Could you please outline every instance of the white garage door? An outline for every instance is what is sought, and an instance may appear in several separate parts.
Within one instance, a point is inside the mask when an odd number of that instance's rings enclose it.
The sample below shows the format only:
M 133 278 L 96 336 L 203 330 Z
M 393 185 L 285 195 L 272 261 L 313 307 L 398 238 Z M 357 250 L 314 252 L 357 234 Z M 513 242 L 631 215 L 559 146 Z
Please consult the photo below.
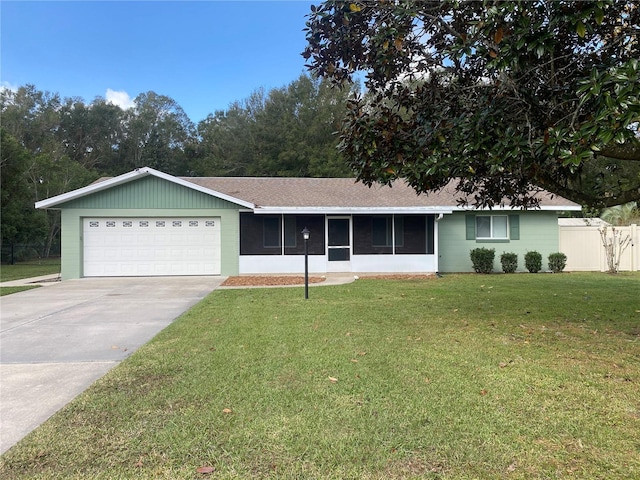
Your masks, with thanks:
M 174 275 L 220 275 L 220 217 L 213 218 L 85 218 L 83 225 L 84 255 L 84 276 L 92 277 L 109 276 L 151 276 Z

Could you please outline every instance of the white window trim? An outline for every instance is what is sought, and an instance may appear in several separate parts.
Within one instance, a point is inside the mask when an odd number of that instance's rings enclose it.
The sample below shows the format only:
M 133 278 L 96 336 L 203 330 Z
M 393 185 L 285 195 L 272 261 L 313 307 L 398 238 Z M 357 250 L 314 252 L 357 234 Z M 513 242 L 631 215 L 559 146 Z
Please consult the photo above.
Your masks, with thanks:
M 509 215 L 478 215 L 475 217 L 476 227 L 476 240 L 509 240 L 509 231 L 510 233 L 509 224 Z M 477 221 L 478 223 L 478 218 L 490 218 L 490 237 L 482 237 L 477 234 L 478 230 Z M 498 217 L 506 218 L 506 236 L 500 237 L 494 235 L 494 218 Z

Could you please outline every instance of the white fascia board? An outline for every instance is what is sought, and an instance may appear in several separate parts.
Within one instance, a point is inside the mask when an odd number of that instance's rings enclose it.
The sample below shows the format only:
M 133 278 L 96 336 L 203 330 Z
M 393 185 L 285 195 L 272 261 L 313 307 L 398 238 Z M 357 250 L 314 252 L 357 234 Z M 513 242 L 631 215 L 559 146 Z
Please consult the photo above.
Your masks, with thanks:
M 485 208 L 454 207 L 451 207 L 452 211 L 461 212 L 481 212 L 510 211 L 520 212 L 543 211 L 552 211 L 556 212 L 567 211 L 581 211 L 582 207 L 579 205 L 569 205 L 565 206 L 542 206 L 535 208 L 525 210 L 521 208 L 517 207 L 506 206 L 494 207 L 493 209 Z
M 558 212 L 565 211 L 582 211 L 582 206 L 578 205 L 573 205 L 571 206 L 560 207 L 558 206 L 544 206 L 540 208 L 540 210 L 545 211 L 554 211 Z
M 101 182 L 97 183 L 40 201 L 35 203 L 35 209 L 44 209 L 52 207 L 58 204 L 63 203 L 91 194 L 105 190 L 109 188 L 127 183 L 135 179 L 151 175 L 182 186 L 240 205 L 244 207 L 253 209 L 255 205 L 249 202 L 229 196 L 164 173 L 148 167 L 144 167 L 135 170 Z
M 35 208 L 39 209 L 43 209 L 78 198 L 94 193 L 122 184 L 126 183 L 143 174 L 145 177 L 148 173 L 141 172 L 144 169 L 140 169 L 97 183 L 93 184 L 40 201 L 35 203 Z
M 347 215 L 354 214 L 450 214 L 453 212 L 451 208 L 441 207 L 257 207 L 252 211 L 256 214 L 295 214 L 299 215 L 306 214 Z

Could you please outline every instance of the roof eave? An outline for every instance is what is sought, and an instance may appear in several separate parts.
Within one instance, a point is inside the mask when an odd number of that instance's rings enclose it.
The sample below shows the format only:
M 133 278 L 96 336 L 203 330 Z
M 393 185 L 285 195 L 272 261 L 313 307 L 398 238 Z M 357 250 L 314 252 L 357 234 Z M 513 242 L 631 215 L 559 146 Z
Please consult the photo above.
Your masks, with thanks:
M 526 209 L 526 210 L 518 207 L 506 206 L 493 207 L 493 209 L 485 208 L 463 207 L 451 207 L 452 210 L 456 212 L 480 212 L 503 211 L 551 211 L 555 212 L 568 211 L 581 211 L 582 207 L 579 205 L 542 205 L 536 208 Z
M 451 214 L 453 209 L 446 207 L 424 207 L 420 206 L 410 207 L 344 207 L 326 206 L 304 207 L 259 206 L 253 210 L 255 214 L 316 214 L 339 215 L 362 214 Z

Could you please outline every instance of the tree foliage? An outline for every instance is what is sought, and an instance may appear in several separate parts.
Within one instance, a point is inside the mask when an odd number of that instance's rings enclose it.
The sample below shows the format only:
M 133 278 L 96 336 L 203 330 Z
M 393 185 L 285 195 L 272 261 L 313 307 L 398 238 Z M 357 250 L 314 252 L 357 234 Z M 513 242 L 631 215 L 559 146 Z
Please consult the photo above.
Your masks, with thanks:
M 329 83 L 303 75 L 285 87 L 274 89 L 267 93 L 261 89 L 254 91 L 244 102 L 234 102 L 226 112 L 219 111 L 209 116 L 198 125 L 198 135 L 200 139 L 198 158 L 192 163 L 191 171 L 199 175 L 266 176 L 310 176 L 315 177 L 348 176 L 351 172 L 337 150 L 337 139 L 333 132 L 338 130 L 346 108 L 346 101 L 351 92 L 331 88 Z
M 328 0 L 313 8 L 307 22 L 307 46 L 303 55 L 309 60 L 308 69 L 341 85 L 364 74 L 367 94 L 351 100 L 341 130 L 340 150 L 363 183 L 388 183 L 404 177 L 419 193 L 445 186 L 453 178 L 459 179 L 459 192 L 474 195 L 476 206 L 492 206 L 507 200 L 526 208 L 537 205 L 529 193 L 534 184 L 588 206 L 611 206 L 640 198 L 640 42 L 640 9 L 635 1 L 544 1 L 382 0 L 346 1 Z
M 634 224 L 640 224 L 640 209 L 637 203 L 633 202 L 630 202 L 625 204 L 607 208 L 600 214 L 600 218 L 614 226 L 624 226 Z
M 151 91 L 136 96 L 134 108 L 124 110 L 100 97 L 87 104 L 80 98 L 61 98 L 58 94 L 40 91 L 33 85 L 22 86 L 15 91 L 0 88 L 0 111 L 2 121 L 2 241 L 10 243 L 33 242 L 42 245 L 44 256 L 60 233 L 59 211 L 36 212 L 34 202 L 84 186 L 101 176 L 113 176 L 141 167 L 149 166 L 174 175 L 227 176 L 349 176 L 350 170 L 337 151 L 336 131 L 344 114 L 348 92 L 334 89 L 327 82 L 302 75 L 287 86 L 269 91 L 257 90 L 245 100 L 235 102 L 225 111 L 218 111 L 195 126 L 176 101 Z
M 139 95 L 134 99 L 135 107 L 125 113 L 125 139 L 122 145 L 121 163 L 120 167 L 125 171 L 147 166 L 175 175 L 183 175 L 187 173 L 184 167 L 186 163 L 186 149 L 190 142 L 194 141 L 194 125 L 177 102 L 169 97 L 151 91 Z
M 0 224 L 1 234 L 0 245 L 31 242 L 44 236 L 47 229 L 43 212 L 37 212 L 33 207 L 33 195 L 27 177 L 27 171 L 29 167 L 29 155 L 27 150 L 19 144 L 17 140 L 4 129 L 0 129 L 1 142 L 0 147 L 0 187 L 1 209 Z

